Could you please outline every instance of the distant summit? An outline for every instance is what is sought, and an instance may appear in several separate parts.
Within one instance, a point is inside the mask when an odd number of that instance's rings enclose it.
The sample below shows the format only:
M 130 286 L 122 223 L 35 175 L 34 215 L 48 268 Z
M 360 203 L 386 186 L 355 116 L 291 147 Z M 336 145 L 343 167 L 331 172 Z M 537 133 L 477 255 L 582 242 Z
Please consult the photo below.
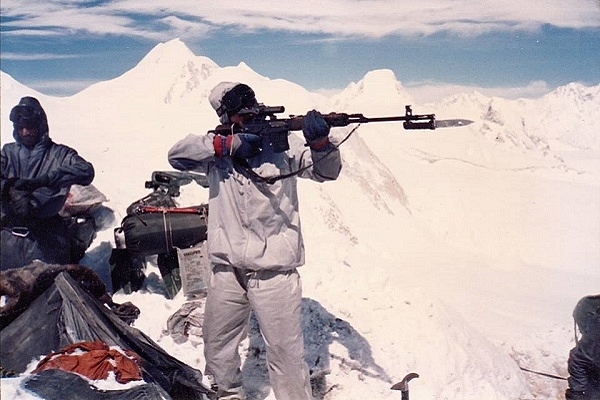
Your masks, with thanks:
M 212 68 L 217 68 L 219 67 L 214 61 L 207 57 L 197 56 L 188 48 L 186 44 L 179 39 L 174 39 L 167 42 L 156 45 L 138 64 L 135 68 L 142 67 L 140 68 L 153 67 L 160 65 L 167 66 L 165 65 L 180 66 L 192 60 L 196 65 L 205 65 Z
M 335 97 L 334 106 L 349 112 L 364 112 L 365 109 L 378 114 L 404 113 L 404 106 L 414 103 L 413 99 L 408 93 L 397 79 L 393 71 L 386 69 L 381 69 L 368 72 L 358 83 L 350 83 L 342 93 Z
M 136 104 L 143 109 L 155 109 L 152 103 L 170 104 L 176 102 L 180 103 L 189 96 L 196 106 L 200 99 L 196 92 L 204 93 L 215 84 L 208 82 L 215 71 L 221 68 L 208 57 L 197 56 L 179 39 L 174 39 L 164 43 L 160 43 L 148 52 L 136 66 L 115 79 L 95 84 L 73 96 L 82 98 L 95 97 L 111 97 L 118 96 L 124 99 L 129 99 L 127 103 Z

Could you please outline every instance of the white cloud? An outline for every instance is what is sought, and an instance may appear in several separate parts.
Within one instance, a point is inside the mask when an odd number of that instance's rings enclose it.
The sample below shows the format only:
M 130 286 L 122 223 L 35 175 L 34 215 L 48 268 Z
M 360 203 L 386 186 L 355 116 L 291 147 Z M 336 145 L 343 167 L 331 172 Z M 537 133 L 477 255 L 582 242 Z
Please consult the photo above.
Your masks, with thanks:
M 183 39 L 187 39 L 196 37 L 200 37 L 207 34 L 210 30 L 210 26 L 209 25 L 192 22 L 185 20 L 175 16 L 169 16 L 159 20 L 169 27 L 168 31 L 174 33 L 172 37 L 178 37 Z
M 4 0 L 3 5 L 3 16 L 17 18 L 4 24 L 13 30 L 13 34 L 35 27 L 46 28 L 38 34 L 51 30 L 61 32 L 87 32 L 93 34 L 107 34 L 141 36 L 162 39 L 197 33 L 205 34 L 208 30 L 227 26 L 249 31 L 262 30 L 285 31 L 304 33 L 320 33 L 333 36 L 355 36 L 376 38 L 393 35 L 426 35 L 442 32 L 470 35 L 477 35 L 488 32 L 522 30 L 535 30 L 546 24 L 571 28 L 600 27 L 600 8 L 597 1 L 583 0 L 565 0 L 559 1 L 533 0 L 515 5 L 514 1 L 500 0 L 496 2 L 436 0 L 408 3 L 402 3 L 395 0 L 295 0 L 284 2 L 275 2 L 263 0 L 247 1 L 224 1 L 206 0 L 198 3 L 181 0 L 158 0 L 143 3 L 136 0 L 110 1 L 98 6 L 82 7 L 79 2 L 60 2 L 13 0 Z
M 49 60 L 60 59 L 77 58 L 81 56 L 77 55 L 58 54 L 46 53 L 36 53 L 32 54 L 16 53 L 2 53 L 2 59 L 6 60 L 25 61 Z

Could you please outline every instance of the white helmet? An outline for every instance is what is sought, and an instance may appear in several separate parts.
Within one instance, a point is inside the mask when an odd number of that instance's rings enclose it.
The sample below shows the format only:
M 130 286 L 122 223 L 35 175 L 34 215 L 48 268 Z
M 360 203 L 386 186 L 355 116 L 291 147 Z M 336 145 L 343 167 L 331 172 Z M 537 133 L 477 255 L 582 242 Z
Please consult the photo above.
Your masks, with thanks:
M 257 104 L 254 91 L 247 85 L 239 82 L 222 82 L 213 88 L 208 98 L 211 105 L 216 112 L 220 119 L 221 123 L 229 123 L 229 116 L 234 114 L 246 107 L 253 106 Z

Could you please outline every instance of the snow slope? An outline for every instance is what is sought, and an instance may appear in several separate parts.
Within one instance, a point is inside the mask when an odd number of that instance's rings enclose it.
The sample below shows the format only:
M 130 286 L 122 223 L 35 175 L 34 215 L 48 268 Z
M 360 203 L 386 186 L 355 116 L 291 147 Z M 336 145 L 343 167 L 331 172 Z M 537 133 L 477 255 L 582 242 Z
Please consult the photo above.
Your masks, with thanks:
M 134 69 L 110 81 L 99 83 L 69 98 L 53 98 L 36 93 L 1 73 L 1 144 L 12 140 L 8 112 L 23 94 L 39 97 L 49 116 L 52 139 L 72 146 L 96 166 L 95 185 L 108 196 L 110 212 L 101 216 L 101 231 L 82 262 L 106 277 L 114 229 L 124 216 L 127 205 L 149 192 L 143 186 L 153 170 L 170 169 L 165 156 L 171 145 L 190 132 L 203 133 L 218 122 L 206 98 L 211 88 L 222 80 L 247 82 L 266 105 L 286 105 L 286 114 L 302 114 L 313 107 L 323 112 L 360 112 L 367 116 L 402 115 L 406 104 L 412 104 L 414 114 L 435 112 L 438 118 L 467 118 L 476 122 L 466 127 L 432 131 L 404 131 L 399 123 L 362 124 L 341 148 L 345 167 L 339 181 L 322 184 L 299 181 L 301 211 L 308 261 L 300 270 L 303 279 L 305 338 L 309 367 L 324 374 L 319 381 L 319 399 L 400 398 L 390 387 L 411 371 L 421 376 L 410 384 L 411 399 L 560 399 L 566 382 L 524 372 L 518 366 L 566 377 L 566 360 L 573 343 L 572 308 L 581 296 L 600 292 L 600 88 L 572 83 L 536 100 L 490 99 L 478 93 L 460 93 L 433 104 L 413 104 L 410 95 L 390 70 L 373 71 L 332 98 L 324 98 L 290 82 L 263 77 L 245 64 L 221 68 L 206 57 L 196 56 L 178 39 L 156 46 Z M 131 301 L 143 310 L 136 326 L 181 360 L 203 369 L 202 338 L 196 337 L 178 345 L 164 332 L 167 318 L 187 300 L 182 295 L 167 301 L 156 267 L 150 261 L 147 289 L 131 295 L 115 294 L 116 301 Z M 271 399 L 260 337 L 254 328 L 242 347 L 246 383 L 253 399 Z M 206 190 L 190 185 L 183 188 L 180 205 L 195 204 L 207 198 Z M 2 398 L 30 398 L 6 378 L 2 383 Z M 352 127 L 333 129 L 334 138 L 341 141 Z

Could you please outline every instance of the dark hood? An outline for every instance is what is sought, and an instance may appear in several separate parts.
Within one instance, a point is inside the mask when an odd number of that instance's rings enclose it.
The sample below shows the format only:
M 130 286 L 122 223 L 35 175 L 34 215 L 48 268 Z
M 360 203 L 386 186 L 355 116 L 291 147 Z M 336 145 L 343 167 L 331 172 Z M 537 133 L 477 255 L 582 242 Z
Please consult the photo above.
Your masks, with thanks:
M 16 129 L 18 120 L 17 119 L 20 111 L 24 109 L 30 109 L 34 112 L 39 124 L 38 128 L 40 132 L 40 141 L 44 141 L 49 135 L 49 127 L 45 111 L 38 100 L 33 97 L 28 96 L 21 98 L 17 106 L 13 107 L 10 118 L 13 123 L 13 138 L 20 144 L 20 140 Z

